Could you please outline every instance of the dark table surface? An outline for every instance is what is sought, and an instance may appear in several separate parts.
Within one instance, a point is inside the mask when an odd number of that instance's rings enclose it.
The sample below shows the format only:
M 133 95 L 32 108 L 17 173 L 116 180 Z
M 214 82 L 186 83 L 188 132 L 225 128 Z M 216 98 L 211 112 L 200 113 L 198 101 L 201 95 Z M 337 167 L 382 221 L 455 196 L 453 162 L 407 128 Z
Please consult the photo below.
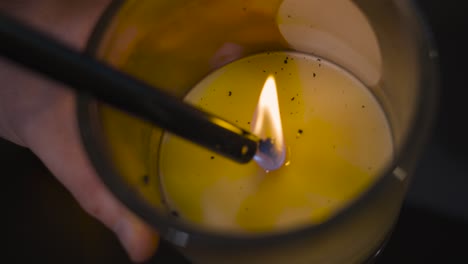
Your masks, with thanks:
M 420 0 L 420 5 L 432 29 L 440 55 L 440 66 L 442 80 L 439 111 L 433 135 L 422 157 L 395 230 L 378 263 L 468 263 L 467 246 L 468 242 L 468 128 L 462 121 L 467 121 L 465 106 L 468 94 L 468 88 L 465 82 L 468 58 L 466 50 L 468 42 L 462 32 L 468 29 L 468 20 L 464 17 L 468 10 L 461 1 L 452 0 L 444 1 L 428 1 Z M 94 219 L 85 214 L 69 194 L 28 150 L 0 141 L 0 171 L 4 184 L 2 192 L 2 216 L 3 228 L 6 232 L 6 246 L 2 246 L 3 257 L 12 259 L 14 263 L 23 263 L 33 261 L 43 261 L 47 263 L 130 263 L 114 235 Z M 148 263 L 188 263 L 166 244 L 162 244 L 158 252 Z

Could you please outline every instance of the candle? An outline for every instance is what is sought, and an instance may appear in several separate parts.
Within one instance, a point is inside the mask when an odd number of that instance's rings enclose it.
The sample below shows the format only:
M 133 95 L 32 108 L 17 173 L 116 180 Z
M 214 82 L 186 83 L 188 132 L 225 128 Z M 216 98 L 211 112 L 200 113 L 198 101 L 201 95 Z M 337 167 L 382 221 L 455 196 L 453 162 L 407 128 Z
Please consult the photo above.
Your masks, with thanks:
M 381 169 L 389 162 L 393 154 L 392 138 L 388 122 L 382 109 L 370 91 L 358 80 L 348 72 L 330 62 L 313 56 L 290 52 L 266 52 L 241 59 L 226 65 L 205 78 L 186 95 L 185 100 L 201 108 L 216 114 L 250 131 L 260 95 L 268 76 L 274 77 L 286 152 L 282 167 L 272 170 L 266 170 L 255 161 L 245 164 L 235 163 L 173 135 L 166 133 L 162 138 L 159 159 L 161 184 L 165 202 L 175 216 L 194 224 L 217 231 L 240 233 L 276 232 L 325 221 L 340 209 L 348 204 L 375 181 Z

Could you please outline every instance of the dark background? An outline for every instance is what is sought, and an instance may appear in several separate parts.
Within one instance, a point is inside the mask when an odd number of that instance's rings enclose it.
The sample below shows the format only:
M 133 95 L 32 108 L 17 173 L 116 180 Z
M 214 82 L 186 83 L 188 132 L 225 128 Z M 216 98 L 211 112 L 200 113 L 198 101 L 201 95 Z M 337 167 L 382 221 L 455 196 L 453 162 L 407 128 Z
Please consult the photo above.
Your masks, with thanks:
M 468 95 L 466 81 L 468 70 L 464 63 L 468 61 L 467 51 L 468 43 L 464 34 L 468 32 L 468 19 L 464 17 L 468 12 L 462 1 L 451 0 L 441 1 L 429 1 L 419 0 L 419 4 L 431 28 L 440 55 L 441 86 L 438 116 L 432 136 L 421 159 L 396 228 L 378 263 L 468 263 L 468 255 L 466 251 L 468 244 L 468 135 L 468 113 L 465 109 Z M 70 195 L 29 151 L 0 140 L 0 172 L 4 183 L 2 190 L 2 227 L 6 236 L 6 246 L 1 246 L 3 258 L 13 258 L 8 262 L 21 263 L 32 261 L 44 261 L 48 263 L 130 263 L 128 259 L 112 233 L 82 211 Z M 187 263 L 168 246 L 163 244 L 155 257 L 149 263 Z

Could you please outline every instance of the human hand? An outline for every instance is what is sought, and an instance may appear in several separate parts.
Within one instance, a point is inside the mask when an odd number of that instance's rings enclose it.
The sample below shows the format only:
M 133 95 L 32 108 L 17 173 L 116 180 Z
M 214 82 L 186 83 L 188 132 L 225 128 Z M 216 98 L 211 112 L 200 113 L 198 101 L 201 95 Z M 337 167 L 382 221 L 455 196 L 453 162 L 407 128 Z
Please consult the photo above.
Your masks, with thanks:
M 157 248 L 158 240 L 156 232 L 117 200 L 100 180 L 86 155 L 80 140 L 75 110 L 75 95 L 69 90 L 57 83 L 44 79 L 5 60 L 0 59 L 0 136 L 20 145 L 30 148 L 42 161 L 52 173 L 71 193 L 85 211 L 99 220 L 115 233 L 133 261 L 140 262 L 148 259 Z M 107 3 L 108 0 L 92 1 L 25 0 L 27 1 L 0 1 L 0 10 L 10 14 L 35 27 L 53 35 L 76 49 L 82 49 L 91 29 Z

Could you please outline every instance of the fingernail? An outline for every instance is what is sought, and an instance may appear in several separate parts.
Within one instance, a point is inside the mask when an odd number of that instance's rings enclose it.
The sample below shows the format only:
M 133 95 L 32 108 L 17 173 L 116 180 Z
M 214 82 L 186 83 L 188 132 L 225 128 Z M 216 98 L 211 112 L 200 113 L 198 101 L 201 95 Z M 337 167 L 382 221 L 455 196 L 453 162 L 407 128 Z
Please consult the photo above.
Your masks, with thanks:
M 118 237 L 121 244 L 124 248 L 132 260 L 133 261 L 134 261 L 134 257 L 132 253 L 133 251 L 132 243 L 132 239 L 133 235 L 132 234 L 133 230 L 132 225 L 127 218 L 121 218 L 116 224 L 114 230 L 114 231 Z
M 147 226 L 143 223 L 136 219 L 128 218 L 121 218 L 117 223 L 114 230 L 118 237 L 122 245 L 133 262 L 138 263 L 148 260 L 152 256 L 156 249 L 158 240 L 153 231 Z

